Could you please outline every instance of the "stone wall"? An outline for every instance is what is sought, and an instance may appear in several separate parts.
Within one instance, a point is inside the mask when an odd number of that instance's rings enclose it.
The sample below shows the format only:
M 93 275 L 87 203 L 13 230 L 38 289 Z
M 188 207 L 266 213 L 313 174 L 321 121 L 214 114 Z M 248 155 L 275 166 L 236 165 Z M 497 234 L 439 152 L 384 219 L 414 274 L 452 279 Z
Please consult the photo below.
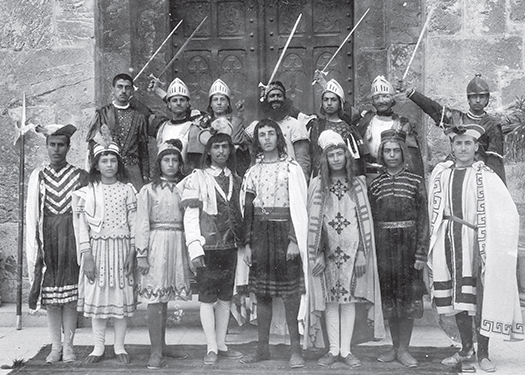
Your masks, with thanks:
M 17 254 L 19 154 L 19 145 L 13 146 L 14 124 L 21 114 L 22 92 L 26 93 L 28 123 L 36 124 L 73 123 L 81 128 L 73 137 L 70 160 L 78 164 L 85 153 L 83 138 L 85 125 L 93 115 L 95 70 L 94 55 L 94 28 L 95 0 L 13 0 L 0 2 L 0 14 L 3 20 L 0 26 L 0 72 L 0 137 L 3 141 L 0 146 L 0 229 L 1 251 L 6 255 Z M 45 140 L 33 134 L 27 134 L 25 147 L 26 157 L 26 183 L 31 170 L 46 160 Z M 15 302 L 16 281 L 12 278 L 0 286 L 0 293 L 5 301 Z

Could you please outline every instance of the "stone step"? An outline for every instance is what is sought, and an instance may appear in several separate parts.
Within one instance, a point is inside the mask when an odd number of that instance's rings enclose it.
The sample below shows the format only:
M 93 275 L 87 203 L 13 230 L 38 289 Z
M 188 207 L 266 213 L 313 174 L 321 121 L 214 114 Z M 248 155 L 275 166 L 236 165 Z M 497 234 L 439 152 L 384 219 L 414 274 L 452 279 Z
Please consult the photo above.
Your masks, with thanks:
M 200 327 L 199 303 L 196 295 L 191 301 L 170 301 L 168 305 L 168 321 L 170 325 L 182 324 L 191 327 Z M 46 310 L 41 310 L 31 315 L 25 304 L 22 313 L 22 327 L 43 327 L 47 326 Z M 4 303 L 0 308 L 0 327 L 16 327 L 16 304 L 12 303 Z M 147 327 L 147 304 L 140 303 L 137 307 L 137 309 L 133 317 L 128 319 L 128 325 L 132 327 Z M 423 318 L 415 320 L 415 326 L 438 326 L 436 318 L 432 310 L 431 303 L 425 298 L 425 306 Z M 78 327 L 89 327 L 91 323 L 89 318 L 79 316 Z M 183 315 L 180 322 L 177 321 L 175 314 L 179 309 L 183 309 Z

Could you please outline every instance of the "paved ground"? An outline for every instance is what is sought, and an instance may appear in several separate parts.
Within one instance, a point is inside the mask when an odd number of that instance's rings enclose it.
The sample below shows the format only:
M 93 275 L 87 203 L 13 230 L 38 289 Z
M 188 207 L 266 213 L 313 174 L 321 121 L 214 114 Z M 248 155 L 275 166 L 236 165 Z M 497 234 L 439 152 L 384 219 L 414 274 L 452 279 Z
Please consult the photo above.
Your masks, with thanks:
M 0 364 L 11 364 L 13 360 L 19 358 L 28 359 L 34 356 L 40 348 L 49 342 L 47 327 L 25 327 L 19 331 L 12 327 L 0 327 Z M 497 367 L 497 374 L 505 374 L 512 375 L 525 373 L 525 341 L 511 343 L 493 339 L 490 344 L 491 358 Z M 416 325 L 411 342 L 412 346 L 431 346 L 444 347 L 458 344 L 450 340 L 436 324 L 432 324 L 433 318 L 422 319 L 422 324 Z M 179 344 L 186 345 L 197 344 L 201 345 L 206 342 L 201 328 L 197 324 L 185 325 L 183 320 L 182 324 L 169 329 L 167 335 L 167 344 Z M 148 344 L 148 338 L 147 327 L 130 327 L 126 337 L 126 344 Z M 256 329 L 250 329 L 240 330 L 236 329 L 228 334 L 227 341 L 231 343 L 244 343 L 256 340 Z M 90 328 L 78 328 L 75 340 L 75 345 L 90 345 L 92 341 Z M 391 343 L 388 336 L 385 340 L 365 345 L 383 345 Z M 112 344 L 112 329 L 109 327 L 106 344 Z M 272 343 L 283 342 L 281 337 L 272 337 Z M 0 375 L 8 374 L 10 370 L 0 370 Z M 197 304 L 192 304 L 190 308 L 195 309 Z M 432 314 L 429 309 L 424 314 Z M 409 371 L 417 375 L 417 370 Z M 485 373 L 478 368 L 478 373 Z

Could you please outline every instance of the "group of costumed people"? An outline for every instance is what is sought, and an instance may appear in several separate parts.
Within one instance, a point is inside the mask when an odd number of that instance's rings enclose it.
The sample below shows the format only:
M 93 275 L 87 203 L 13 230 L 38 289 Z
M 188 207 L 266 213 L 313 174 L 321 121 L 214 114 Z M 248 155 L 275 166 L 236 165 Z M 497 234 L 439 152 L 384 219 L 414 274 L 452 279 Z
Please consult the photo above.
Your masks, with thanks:
M 165 101 L 172 118 L 156 114 L 133 97 L 133 79 L 124 73 L 113 79 L 113 102 L 97 111 L 88 132 L 87 172 L 66 162 L 74 125 L 37 127 L 45 136 L 50 163 L 33 171 L 28 184 L 26 251 L 31 282 L 30 309 L 46 308 L 52 344 L 47 363 L 76 361 L 73 344 L 78 311 L 92 320 L 94 349 L 84 361 L 95 364 L 104 358 L 107 321 L 113 319 L 115 359 L 124 364 L 131 362 L 124 344 L 128 318 L 134 314 L 138 301 L 146 303 L 151 353 L 146 367 L 159 370 L 165 357 L 182 359 L 188 356 L 181 348 L 165 344 L 169 300 L 186 300 L 198 292 L 201 322 L 206 339 L 205 365 L 216 365 L 221 357 L 250 364 L 271 359 L 270 332 L 289 333 L 291 369 L 305 367 L 302 349 L 312 346 L 329 349 L 318 361 L 319 366 L 331 366 L 338 360 L 355 369 L 362 364 L 351 348 L 356 339 L 383 339 L 387 320 L 393 347 L 378 357 L 381 362 L 398 361 L 407 367 L 418 367 L 419 361 L 408 351 L 415 319 L 423 317 L 423 296 L 429 291 L 438 313 L 455 316 L 462 343 L 461 350 L 442 362 L 471 372 L 476 334 L 478 366 L 489 373 L 496 370 L 488 355 L 489 336 L 521 340 L 524 335 L 517 288 L 516 269 L 519 220 L 517 210 L 505 185 L 501 125 L 484 111 L 490 95 L 487 83 L 478 75 L 467 85 L 468 113 L 446 108 L 399 82 L 395 86 L 434 119 L 451 141 L 451 154 L 436 166 L 426 183 L 418 126 L 393 112 L 395 88 L 381 75 L 371 85 L 372 110 L 361 112 L 347 104 L 341 84 L 316 72 L 315 79 L 322 88 L 321 116 L 306 115 L 295 108 L 280 81 L 271 82 L 264 90 L 263 119 L 246 124 L 241 110 L 234 116 L 230 89 L 220 78 L 211 85 L 207 112 L 191 109 L 189 88 L 177 77 L 164 92 L 154 80 L 149 88 Z M 240 325 L 250 321 L 258 325 L 258 344 L 255 353 L 240 353 L 225 344 L 231 314 Z M 150 175 L 148 136 L 156 139 L 157 155 Z M 194 273 L 197 287 L 190 290 L 190 276 Z

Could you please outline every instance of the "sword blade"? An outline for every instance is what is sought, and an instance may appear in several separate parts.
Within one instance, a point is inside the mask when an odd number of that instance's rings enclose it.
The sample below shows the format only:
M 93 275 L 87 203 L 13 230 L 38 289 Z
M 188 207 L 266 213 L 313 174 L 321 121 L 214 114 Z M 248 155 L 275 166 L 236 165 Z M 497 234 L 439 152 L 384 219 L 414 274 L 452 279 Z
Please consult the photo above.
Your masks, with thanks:
M 200 23 L 184 43 L 179 49 L 175 55 L 166 66 L 163 71 L 159 74 L 158 78 L 160 79 L 167 71 L 174 62 L 180 55 L 184 49 L 195 35 L 207 19 L 208 17 L 207 15 Z
M 183 20 L 180 20 L 180 21 L 170 33 L 159 47 L 146 63 L 136 76 L 135 75 L 134 81 L 136 81 L 139 76 L 143 73 L 146 68 L 155 57 L 158 54 L 162 48 L 168 41 L 174 33 L 179 27 L 182 24 Z
M 427 17 L 427 19 L 422 29 L 415 47 L 404 74 L 402 79 L 405 80 L 406 77 L 408 73 L 414 58 L 417 50 L 422 40 L 422 38 L 429 24 L 429 22 L 435 9 L 435 7 L 433 7 L 430 11 Z

